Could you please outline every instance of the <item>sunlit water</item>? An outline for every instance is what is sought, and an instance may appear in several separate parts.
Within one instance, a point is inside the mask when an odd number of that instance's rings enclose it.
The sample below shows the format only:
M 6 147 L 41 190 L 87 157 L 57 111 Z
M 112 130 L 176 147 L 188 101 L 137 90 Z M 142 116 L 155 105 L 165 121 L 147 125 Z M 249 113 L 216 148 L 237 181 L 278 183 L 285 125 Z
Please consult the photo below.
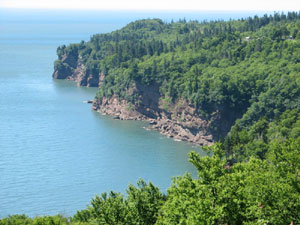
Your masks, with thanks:
M 93 196 L 102 192 L 114 190 L 124 193 L 129 183 L 135 183 L 140 178 L 153 182 L 165 192 L 171 181 L 171 177 L 189 172 L 195 175 L 196 171 L 188 161 L 188 152 L 193 149 L 200 152 L 201 150 L 183 142 L 176 142 L 161 135 L 157 132 L 143 129 L 146 123 L 134 121 L 118 121 L 91 111 L 91 105 L 82 102 L 94 98 L 97 88 L 77 87 L 74 82 L 53 80 L 51 76 L 53 71 L 53 62 L 56 58 L 56 49 L 58 45 L 73 43 L 88 39 L 93 33 L 108 32 L 120 28 L 129 22 L 139 18 L 160 17 L 167 21 L 184 17 L 192 19 L 230 18 L 239 17 L 226 13 L 222 16 L 207 14 L 203 16 L 198 14 L 162 13 L 117 13 L 46 11 L 14 11 L 1 9 L 0 14 L 0 218 L 12 214 L 26 214 L 30 216 L 61 213 L 68 216 L 85 207 Z

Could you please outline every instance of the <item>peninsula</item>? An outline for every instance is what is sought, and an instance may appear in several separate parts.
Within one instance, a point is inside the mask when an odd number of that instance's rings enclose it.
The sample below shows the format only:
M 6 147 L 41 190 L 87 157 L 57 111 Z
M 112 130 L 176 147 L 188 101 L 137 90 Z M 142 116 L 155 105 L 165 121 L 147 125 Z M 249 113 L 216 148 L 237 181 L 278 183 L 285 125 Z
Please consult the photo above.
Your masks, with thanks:
M 91 41 L 65 46 L 61 46 L 57 49 L 58 59 L 55 63 L 55 70 L 52 76 L 57 79 L 67 79 L 76 81 L 78 85 L 100 87 L 93 104 L 93 109 L 101 113 L 110 115 L 120 119 L 149 120 L 151 124 L 163 134 L 176 139 L 188 141 L 200 145 L 210 145 L 216 141 L 224 139 L 234 124 L 238 124 L 241 128 L 248 128 L 265 115 L 270 121 L 280 116 L 285 110 L 293 108 L 298 100 L 293 97 L 299 93 L 299 85 L 296 84 L 299 58 L 299 17 L 298 13 L 278 14 L 237 20 L 202 22 L 181 20 L 177 22 L 165 23 L 159 19 L 151 19 L 135 21 L 121 29 L 107 34 L 97 34 L 91 37 Z

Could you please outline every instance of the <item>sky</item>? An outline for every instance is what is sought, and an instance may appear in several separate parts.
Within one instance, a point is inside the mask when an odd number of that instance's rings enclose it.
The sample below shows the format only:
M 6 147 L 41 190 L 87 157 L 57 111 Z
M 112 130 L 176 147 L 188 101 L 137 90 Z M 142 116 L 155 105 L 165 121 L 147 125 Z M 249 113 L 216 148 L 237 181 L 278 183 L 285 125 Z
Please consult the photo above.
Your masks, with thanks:
M 205 11 L 216 11 L 220 10 L 225 11 L 277 11 L 300 11 L 300 0 L 0 0 L 0 8 L 19 8 L 42 9 L 82 9 L 105 10 L 182 10 Z

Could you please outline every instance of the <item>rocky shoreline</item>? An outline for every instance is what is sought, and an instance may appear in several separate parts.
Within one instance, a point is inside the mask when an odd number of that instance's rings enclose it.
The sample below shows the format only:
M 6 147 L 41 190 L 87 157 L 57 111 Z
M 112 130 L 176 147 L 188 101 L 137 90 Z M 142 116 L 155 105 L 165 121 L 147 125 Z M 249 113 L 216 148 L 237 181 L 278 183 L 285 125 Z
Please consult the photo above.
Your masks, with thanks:
M 138 96 L 138 104 L 132 104 L 119 98 L 119 96 L 113 96 L 109 98 L 103 97 L 97 100 L 93 100 L 92 104 L 92 109 L 102 114 L 112 116 L 116 119 L 127 120 L 141 120 L 148 121 L 152 128 L 159 131 L 160 133 L 176 140 L 186 141 L 198 145 L 204 145 L 208 146 L 213 144 L 217 137 L 217 135 L 213 135 L 212 122 L 217 118 L 213 118 L 209 120 L 205 119 L 196 113 L 196 109 L 185 101 L 181 100 L 175 103 L 170 103 L 170 101 L 166 101 L 160 96 L 159 85 L 154 83 L 147 85 L 143 84 L 140 82 L 135 82 L 127 91 L 128 95 L 133 96 Z M 87 69 L 83 63 L 80 55 L 68 54 L 67 53 L 61 56 L 60 60 L 56 63 L 54 72 L 52 76 L 55 79 L 65 79 L 75 81 L 78 86 L 101 87 L 106 75 L 102 72 L 96 74 Z M 86 102 L 91 103 L 91 101 Z
M 163 112 L 156 112 L 156 116 L 154 118 L 145 115 L 138 107 L 130 105 L 129 103 L 124 100 L 119 100 L 116 98 L 112 98 L 108 99 L 104 98 L 100 100 L 94 100 L 92 107 L 93 110 L 98 112 L 104 115 L 109 115 L 114 117 L 114 119 L 127 120 L 139 120 L 148 121 L 151 128 L 159 131 L 163 135 L 167 136 L 175 140 L 186 141 L 195 144 L 195 145 L 206 146 L 212 145 L 214 143 L 213 136 L 207 131 L 210 124 L 206 121 L 198 117 L 194 116 L 190 110 L 194 110 L 190 107 L 188 107 L 176 115 Z M 145 109 L 149 111 L 152 109 Z

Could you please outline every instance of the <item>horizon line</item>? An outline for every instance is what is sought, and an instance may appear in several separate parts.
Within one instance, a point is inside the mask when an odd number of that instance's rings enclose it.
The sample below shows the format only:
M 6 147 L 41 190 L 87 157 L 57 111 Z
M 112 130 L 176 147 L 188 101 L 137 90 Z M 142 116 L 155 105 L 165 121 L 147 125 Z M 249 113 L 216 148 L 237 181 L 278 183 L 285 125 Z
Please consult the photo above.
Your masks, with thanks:
M 230 10 L 226 9 L 111 9 L 98 9 L 86 8 L 82 9 L 78 8 L 32 8 L 12 7 L 1 7 L 0 5 L 0 10 L 37 10 L 58 11 L 98 11 L 117 12 L 121 12 L 119 11 L 128 12 L 229 12 L 227 13 L 234 12 L 258 12 L 275 13 L 296 12 L 300 12 L 300 10 L 271 10 L 253 9 L 249 10 L 243 9 L 234 9 Z

